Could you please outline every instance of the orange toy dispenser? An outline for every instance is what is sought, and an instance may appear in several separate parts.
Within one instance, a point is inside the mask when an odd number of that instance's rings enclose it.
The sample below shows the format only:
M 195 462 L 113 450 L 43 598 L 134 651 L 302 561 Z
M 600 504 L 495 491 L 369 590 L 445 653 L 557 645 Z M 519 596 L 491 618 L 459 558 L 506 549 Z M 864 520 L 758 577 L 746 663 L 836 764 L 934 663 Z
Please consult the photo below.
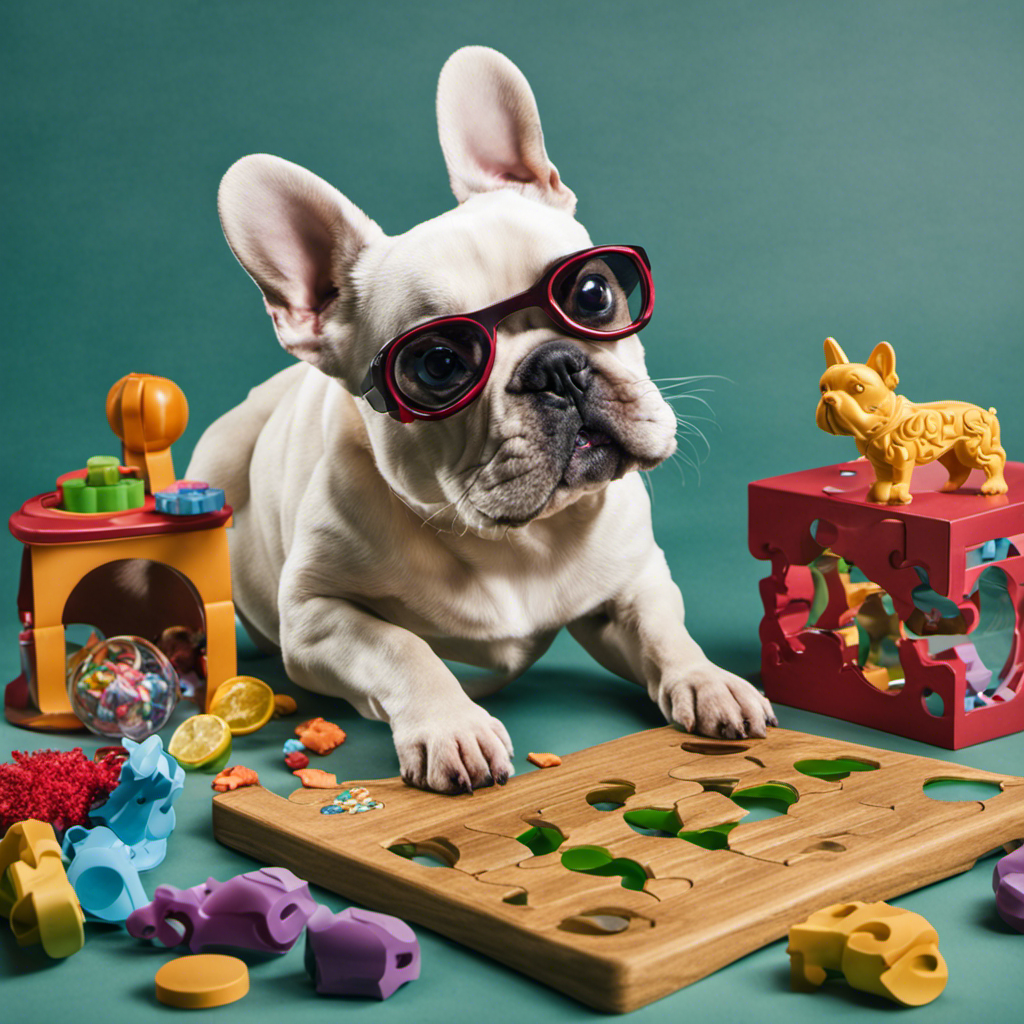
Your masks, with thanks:
M 154 639 L 168 626 L 185 626 L 206 636 L 206 698 L 208 702 L 219 684 L 236 674 L 234 619 L 227 534 L 232 509 L 228 506 L 194 515 L 175 515 L 158 512 L 153 494 L 175 484 L 170 448 L 187 425 L 188 407 L 182 391 L 169 379 L 132 372 L 111 387 L 106 403 L 107 420 L 122 443 L 122 466 L 111 466 L 115 459 L 90 459 L 90 469 L 77 470 L 59 477 L 56 490 L 30 498 L 9 520 L 11 534 L 25 545 L 17 605 L 21 622 L 22 672 L 5 690 L 5 716 L 14 724 L 42 730 L 79 729 L 83 725 L 71 710 L 66 683 L 65 623 L 87 623 L 106 635 L 131 634 Z M 134 490 L 138 499 L 106 511 L 69 511 L 62 507 L 62 496 L 80 494 L 100 477 L 95 494 Z M 122 566 L 128 560 L 145 560 L 141 572 Z M 144 497 L 139 491 L 139 479 L 145 484 Z M 97 506 L 110 508 L 101 496 Z

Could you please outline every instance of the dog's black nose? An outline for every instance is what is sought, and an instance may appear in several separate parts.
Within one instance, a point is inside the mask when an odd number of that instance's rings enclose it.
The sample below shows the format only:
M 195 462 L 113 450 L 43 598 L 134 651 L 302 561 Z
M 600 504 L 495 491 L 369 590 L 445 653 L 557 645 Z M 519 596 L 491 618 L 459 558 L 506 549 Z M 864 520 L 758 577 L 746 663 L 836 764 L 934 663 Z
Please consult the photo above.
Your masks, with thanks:
M 554 341 L 542 345 L 527 356 L 518 367 L 506 390 L 515 393 L 547 393 L 564 399 L 579 408 L 589 385 L 592 371 L 586 354 L 574 345 L 563 341 Z

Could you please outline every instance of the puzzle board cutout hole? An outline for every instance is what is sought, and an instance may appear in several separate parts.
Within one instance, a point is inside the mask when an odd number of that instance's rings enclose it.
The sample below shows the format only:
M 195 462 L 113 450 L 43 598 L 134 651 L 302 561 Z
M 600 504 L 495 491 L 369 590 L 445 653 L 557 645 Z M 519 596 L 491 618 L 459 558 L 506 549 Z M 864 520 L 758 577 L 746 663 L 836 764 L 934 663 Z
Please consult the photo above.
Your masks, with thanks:
M 840 843 L 833 840 L 823 840 L 808 847 L 801 851 L 804 854 L 808 854 L 820 852 L 837 853 L 846 852 L 847 847 Z
M 983 801 L 1001 793 L 1001 787 L 996 783 L 981 781 L 937 778 L 926 781 L 922 787 L 925 795 L 934 800 L 948 802 Z
M 690 831 L 683 831 L 678 834 L 679 838 L 707 850 L 729 850 L 728 835 L 738 824 L 737 822 L 720 824 L 703 829 Z
M 675 811 L 650 808 L 642 808 L 625 812 L 623 816 L 627 824 L 638 834 L 656 837 L 676 838 L 683 826 Z
M 713 778 L 709 779 L 696 780 L 703 788 L 705 792 L 715 792 L 725 796 L 730 797 L 739 780 L 726 778 Z
M 863 761 L 857 759 L 840 757 L 832 759 L 804 759 L 794 763 L 794 768 L 803 774 L 828 781 L 836 781 L 847 778 L 853 772 L 871 771 L 878 770 L 879 764 Z
M 601 788 L 589 792 L 586 797 L 587 803 L 599 811 L 608 812 L 617 810 L 623 806 L 627 800 L 635 794 L 636 788 L 633 783 L 622 780 L 607 780 L 601 783 Z
M 705 743 L 698 740 L 682 742 L 681 747 L 686 752 L 709 756 L 730 756 L 747 752 L 749 747 L 739 744 L 719 743 L 711 742 Z
M 787 814 L 788 808 L 799 800 L 799 793 L 791 786 L 775 782 L 757 786 L 749 787 L 740 791 L 734 791 L 730 797 L 733 802 L 748 812 L 741 822 L 745 824 Z
M 516 836 L 516 840 L 528 848 L 534 856 L 542 856 L 558 849 L 565 840 L 565 836 L 557 829 L 547 826 L 533 826 L 525 832 Z
M 602 847 L 594 846 L 579 846 L 565 851 L 561 857 L 562 865 L 572 871 L 605 877 L 618 876 L 622 878 L 621 887 L 642 892 L 649 876 L 644 867 L 635 861 L 625 858 L 612 858 L 608 851 Z
M 426 867 L 454 867 L 459 858 L 459 850 L 449 841 L 440 836 L 432 839 L 414 843 L 403 840 L 392 844 L 387 847 L 390 852 Z
M 608 935 L 619 934 L 632 927 L 654 927 L 654 922 L 630 911 L 617 908 L 600 908 L 569 917 L 560 922 L 558 928 L 563 931 L 591 935 Z

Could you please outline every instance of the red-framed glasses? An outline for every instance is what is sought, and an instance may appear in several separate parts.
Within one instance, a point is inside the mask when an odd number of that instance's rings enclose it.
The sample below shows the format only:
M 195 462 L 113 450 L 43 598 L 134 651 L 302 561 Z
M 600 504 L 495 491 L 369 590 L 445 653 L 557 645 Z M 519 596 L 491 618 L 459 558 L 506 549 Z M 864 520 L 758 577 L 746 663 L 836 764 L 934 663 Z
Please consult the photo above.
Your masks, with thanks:
M 494 360 L 497 326 L 512 313 L 529 308 L 540 308 L 563 333 L 592 341 L 612 341 L 641 330 L 652 316 L 654 291 L 648 256 L 640 246 L 599 246 L 573 253 L 556 261 L 530 289 L 475 312 L 432 319 L 389 341 L 376 354 L 362 384 L 362 393 L 373 409 L 406 423 L 419 419 L 442 419 L 464 408 L 478 396 L 488 380 Z

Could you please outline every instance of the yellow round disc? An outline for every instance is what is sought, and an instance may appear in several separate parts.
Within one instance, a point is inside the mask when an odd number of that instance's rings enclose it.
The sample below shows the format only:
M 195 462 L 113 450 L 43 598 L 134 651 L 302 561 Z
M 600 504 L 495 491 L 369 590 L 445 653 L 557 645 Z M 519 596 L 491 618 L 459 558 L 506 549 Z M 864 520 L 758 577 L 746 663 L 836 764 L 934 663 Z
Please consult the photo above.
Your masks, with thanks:
M 181 1008 L 205 1008 L 224 1005 L 241 999 L 249 991 L 249 978 L 246 964 L 238 958 L 220 954 L 198 954 L 178 958 L 163 965 L 155 975 L 156 998 L 163 1004 Z
M 245 676 L 237 676 L 227 680 L 217 688 L 209 709 L 211 713 L 223 719 L 228 725 L 233 736 L 253 733 L 267 724 L 275 711 L 275 696 L 270 686 L 257 678 Z
M 210 771 L 218 771 L 226 765 L 231 752 L 231 730 L 224 720 L 213 714 L 197 714 L 187 719 L 177 727 L 167 747 L 168 752 L 186 770 L 204 769 Z

